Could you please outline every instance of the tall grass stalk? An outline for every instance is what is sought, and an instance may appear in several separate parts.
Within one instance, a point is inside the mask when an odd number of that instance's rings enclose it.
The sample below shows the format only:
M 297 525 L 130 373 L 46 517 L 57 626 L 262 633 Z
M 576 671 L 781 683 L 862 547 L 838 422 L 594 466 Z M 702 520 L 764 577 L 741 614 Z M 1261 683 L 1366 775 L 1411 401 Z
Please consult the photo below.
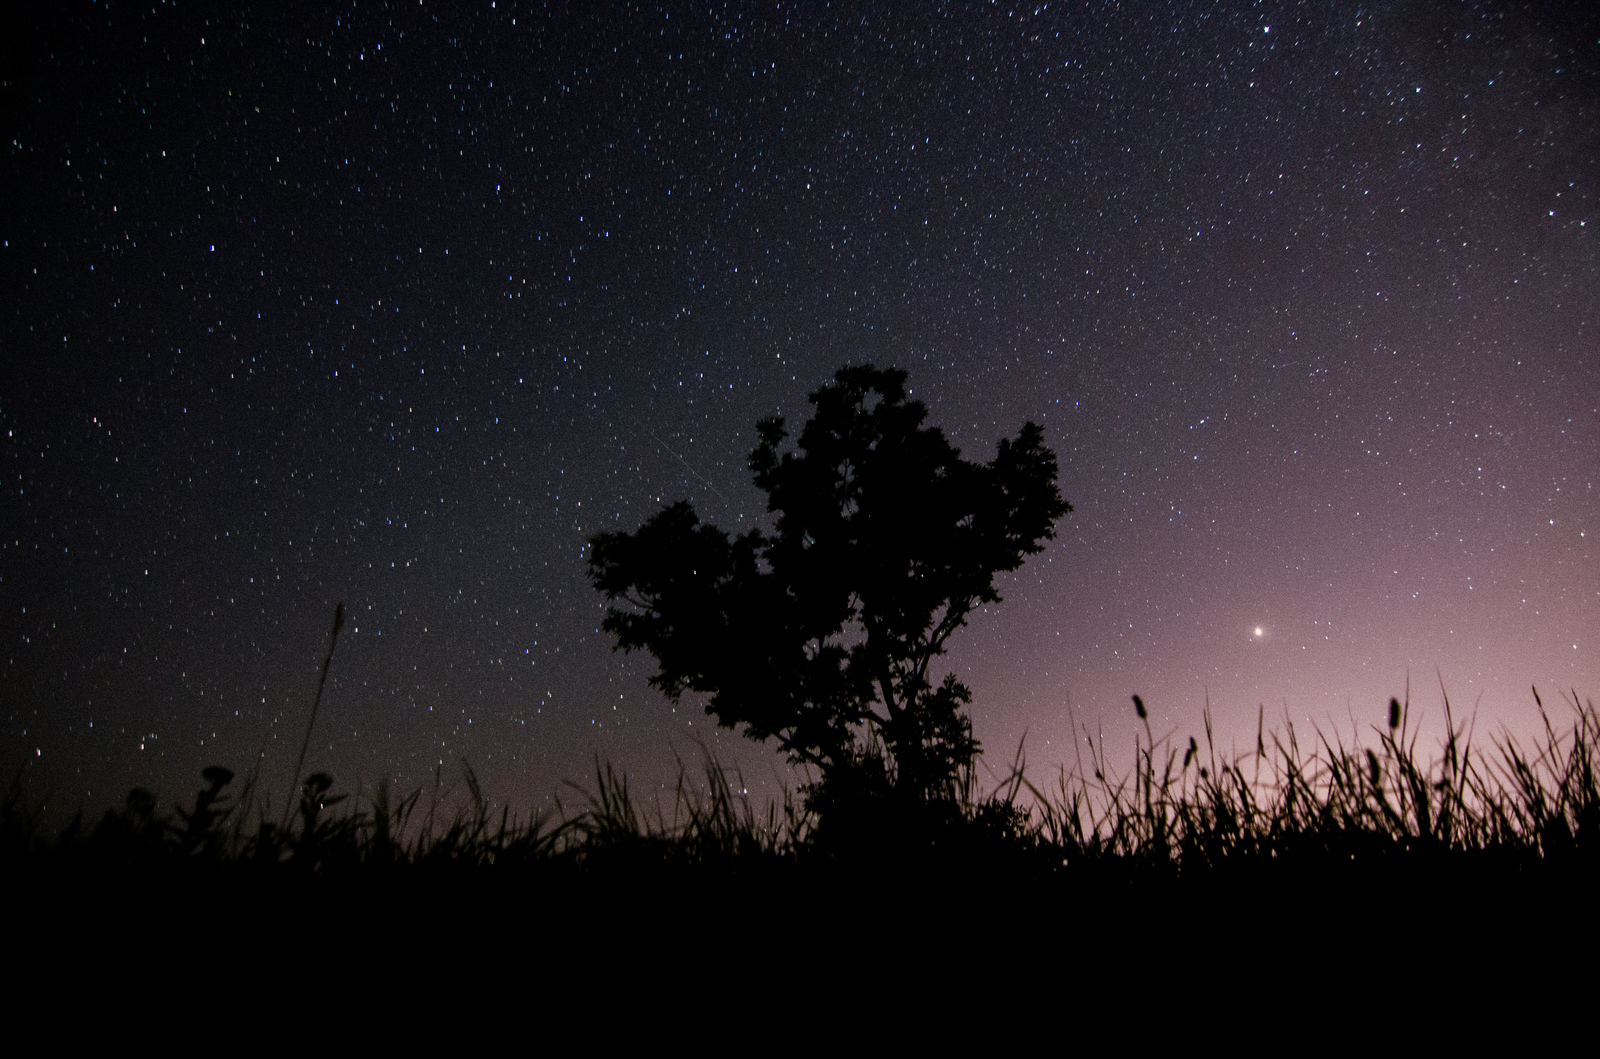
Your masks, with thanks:
M 344 622 L 344 605 L 340 601 L 336 606 L 329 646 L 321 671 L 301 750 L 297 760 L 290 787 L 291 797 L 286 801 L 282 826 L 286 827 L 292 801 L 292 793 L 299 783 L 311 739 L 316 718 L 338 637 Z

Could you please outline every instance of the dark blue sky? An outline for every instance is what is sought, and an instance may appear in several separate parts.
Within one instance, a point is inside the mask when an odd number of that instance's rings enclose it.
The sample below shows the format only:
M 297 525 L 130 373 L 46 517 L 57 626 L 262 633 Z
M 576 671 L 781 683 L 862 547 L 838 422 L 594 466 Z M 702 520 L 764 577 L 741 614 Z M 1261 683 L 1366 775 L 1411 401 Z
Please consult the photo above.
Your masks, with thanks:
M 309 762 L 351 787 L 390 778 L 408 790 L 469 760 L 495 798 L 530 806 L 608 757 L 651 790 L 705 739 L 763 790 L 786 780 L 778 758 L 649 691 L 650 659 L 612 654 L 583 562 L 585 540 L 684 498 L 729 528 L 766 517 L 744 465 L 760 416 L 804 417 L 806 396 L 844 363 L 894 364 L 967 456 L 984 459 L 1027 418 L 1044 424 L 1074 508 L 1051 547 L 1003 583 L 1004 602 L 957 637 L 949 662 L 973 688 L 976 734 L 1006 762 L 1023 735 L 1040 774 L 1072 761 L 1074 730 L 1127 737 L 1129 694 L 1142 693 L 1160 731 L 1197 732 L 1207 694 L 1223 733 L 1253 732 L 1257 713 L 1343 729 L 1375 722 L 1410 674 L 1419 704 L 1437 710 L 1439 678 L 1484 731 L 1531 721 L 1530 683 L 1600 694 L 1600 497 L 1600 263 L 1594 160 L 1600 156 L 1600 23 L 1587 7 L 1244 5 L 611 5 L 100 5 L 60 6 L 12 29 L 0 258 L 6 301 L 0 351 L 2 760 L 63 803 L 110 804 L 137 782 L 177 797 L 214 761 L 287 784 L 336 600 L 350 609 Z

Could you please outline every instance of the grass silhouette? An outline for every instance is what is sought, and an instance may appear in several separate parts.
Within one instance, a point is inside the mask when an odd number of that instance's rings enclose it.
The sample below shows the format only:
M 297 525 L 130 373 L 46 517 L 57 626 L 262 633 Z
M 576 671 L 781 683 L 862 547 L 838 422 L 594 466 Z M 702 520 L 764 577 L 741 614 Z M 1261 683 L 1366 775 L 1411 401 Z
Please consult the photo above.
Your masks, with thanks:
M 1487 762 L 1474 755 L 1470 734 L 1457 725 L 1445 695 L 1446 734 L 1436 755 L 1425 760 L 1418 751 L 1418 732 L 1411 726 L 1409 701 L 1390 701 L 1387 730 L 1377 732 L 1377 747 L 1352 748 L 1319 733 L 1308 751 L 1291 724 L 1283 733 L 1267 734 L 1259 721 L 1255 750 L 1238 758 L 1218 760 L 1207 711 L 1204 749 L 1191 737 L 1183 750 L 1157 744 L 1141 707 L 1146 739 L 1136 744 L 1134 768 L 1116 777 L 1092 747 L 1088 770 L 1065 774 L 1050 798 L 1032 788 L 1038 813 L 1034 827 L 1042 842 L 1071 857 L 1118 860 L 1189 874 L 1233 864 L 1282 859 L 1329 864 L 1372 858 L 1466 855 L 1524 868 L 1593 854 L 1600 841 L 1600 795 L 1595 781 L 1594 758 L 1600 721 L 1593 702 L 1581 703 L 1575 691 L 1566 702 L 1573 716 L 1570 728 L 1558 731 L 1534 688 L 1544 728 L 1544 742 L 1527 749 L 1509 735 L 1496 736 Z
M 1197 880 L 1263 870 L 1407 872 L 1432 863 L 1512 874 L 1593 866 L 1600 846 L 1600 793 L 1594 769 L 1600 722 L 1594 703 L 1563 696 L 1571 724 L 1557 725 L 1534 690 L 1543 723 L 1543 741 L 1528 748 L 1501 734 L 1481 756 L 1445 701 L 1446 734 L 1433 756 L 1423 759 L 1409 704 L 1395 699 L 1373 746 L 1347 746 L 1318 733 L 1308 747 L 1292 726 L 1277 734 L 1259 728 L 1254 750 L 1231 758 L 1218 755 L 1208 710 L 1203 739 L 1180 745 L 1154 740 L 1142 701 L 1138 705 L 1144 728 L 1127 771 L 1114 772 L 1099 745 L 1046 789 L 1028 779 L 1021 753 L 995 789 L 981 794 L 969 771 L 956 801 L 935 813 L 868 813 L 848 826 L 819 818 L 791 796 L 759 812 L 715 759 L 708 756 L 696 782 L 682 764 L 672 806 L 642 810 L 622 775 L 597 760 L 592 786 L 569 785 L 577 798 L 551 812 L 492 813 L 471 768 L 462 762 L 466 799 L 442 815 L 434 803 L 421 814 L 422 790 L 396 798 L 385 785 L 360 802 L 332 793 L 333 779 L 321 772 L 303 779 L 294 805 L 272 813 L 253 776 L 233 795 L 233 772 L 210 767 L 191 805 L 162 810 L 153 794 L 140 788 L 91 826 L 80 816 L 58 835 L 47 835 L 18 775 L 0 801 L 0 851 L 9 871 L 119 873 L 159 877 L 205 869 L 242 879 L 360 877 L 445 871 L 597 880 L 612 876 L 795 875 L 901 869 L 1033 879 Z
M 760 988 L 846 1000 L 872 974 L 951 1003 L 978 1003 L 951 982 L 992 983 L 1002 1008 L 1031 991 L 1044 1003 L 1065 988 L 1105 1013 L 1132 1002 L 1128 983 L 1159 983 L 1162 1011 L 1209 995 L 1214 1006 L 1250 1000 L 1263 1011 L 1300 1012 L 1308 999 L 1387 993 L 1400 975 L 1413 1003 L 1447 1004 L 1454 968 L 1553 967 L 1600 941 L 1592 909 L 1600 810 L 1594 766 L 1600 711 L 1565 696 L 1566 725 L 1546 715 L 1541 739 L 1526 748 L 1504 734 L 1482 756 L 1454 725 L 1427 759 L 1403 702 L 1366 747 L 1261 730 L 1250 753 L 1225 757 L 1205 738 L 1171 744 L 1144 733 L 1125 772 L 1114 772 L 1098 746 L 1043 789 L 1029 780 L 1020 753 L 993 790 L 980 791 L 969 770 L 955 802 L 924 814 L 867 804 L 850 818 L 822 820 L 793 795 L 758 810 L 739 779 L 708 756 L 697 773 L 682 765 L 672 798 L 643 805 L 622 775 L 603 763 L 550 812 L 492 811 L 469 765 L 460 763 L 464 793 L 441 807 L 434 789 L 341 797 L 323 772 L 303 779 L 289 821 L 254 781 L 213 766 L 191 802 L 164 809 L 152 793 L 136 788 L 121 807 L 49 835 L 18 777 L 0 799 L 0 872 L 11 898 L 10 960 L 37 984 L 100 975 L 101 989 L 166 1004 L 167 983 L 226 972 L 250 996 L 327 978 L 326 968 L 354 967 L 364 1005 L 390 1002 L 407 971 L 505 988 L 628 997 L 658 985 L 693 1002 L 708 982 L 722 995 L 741 986 L 739 967 L 761 973 Z

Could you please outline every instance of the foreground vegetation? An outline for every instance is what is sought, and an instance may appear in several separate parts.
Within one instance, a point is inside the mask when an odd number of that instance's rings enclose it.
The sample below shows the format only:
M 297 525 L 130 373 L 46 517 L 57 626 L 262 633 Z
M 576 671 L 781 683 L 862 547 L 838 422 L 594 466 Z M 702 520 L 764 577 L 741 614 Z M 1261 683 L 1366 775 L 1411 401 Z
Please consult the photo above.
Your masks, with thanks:
M 1088 759 L 1044 790 L 1028 780 L 1020 758 L 997 789 L 979 796 L 969 772 L 956 798 L 932 803 L 837 802 L 821 815 L 793 797 L 758 813 L 714 760 L 695 781 L 683 774 L 672 806 L 642 810 L 623 777 L 602 766 L 576 808 L 522 816 L 491 812 L 469 768 L 465 803 L 446 813 L 420 790 L 396 799 L 385 788 L 361 802 L 330 794 L 332 779 L 317 773 L 304 782 L 293 813 L 274 814 L 254 783 L 212 766 L 192 804 L 164 811 L 150 792 L 135 789 L 122 808 L 46 836 L 16 781 L 0 806 L 0 852 L 10 873 L 45 877 L 169 879 L 173 873 L 222 872 L 235 879 L 538 878 L 587 886 L 649 877 L 695 885 L 713 876 L 774 883 L 886 870 L 951 881 L 1201 884 L 1266 871 L 1326 879 L 1328 871 L 1394 877 L 1442 866 L 1500 877 L 1587 874 L 1600 854 L 1600 792 L 1594 775 L 1600 713 L 1574 693 L 1561 704 L 1571 723 L 1545 718 L 1542 742 L 1526 747 L 1503 734 L 1481 755 L 1445 705 L 1448 735 L 1425 760 L 1407 706 L 1395 700 L 1371 747 L 1348 747 L 1328 737 L 1259 731 L 1255 749 L 1236 758 L 1219 757 L 1207 722 L 1205 740 L 1167 745 L 1152 739 L 1143 703 L 1135 700 L 1146 731 L 1127 772 L 1115 773 L 1092 743 Z

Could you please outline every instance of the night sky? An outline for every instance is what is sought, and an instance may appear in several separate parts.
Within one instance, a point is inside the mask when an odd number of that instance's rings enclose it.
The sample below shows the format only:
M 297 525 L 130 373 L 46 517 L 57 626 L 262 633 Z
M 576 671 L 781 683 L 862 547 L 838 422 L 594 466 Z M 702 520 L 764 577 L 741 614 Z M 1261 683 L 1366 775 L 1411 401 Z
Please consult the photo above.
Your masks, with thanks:
M 683 498 L 725 529 L 771 524 L 745 465 L 759 417 L 806 418 L 806 396 L 846 362 L 896 366 L 965 456 L 984 461 L 1029 418 L 1044 425 L 1073 514 L 954 641 L 948 666 L 972 687 L 975 731 L 1000 769 L 1025 737 L 1030 771 L 1046 783 L 1087 731 L 1130 749 L 1138 691 L 1159 735 L 1199 733 L 1208 694 L 1221 739 L 1254 746 L 1256 721 L 1368 732 L 1407 683 L 1424 718 L 1441 715 L 1440 682 L 1481 736 L 1537 722 L 1529 685 L 1600 695 L 1600 38 L 1593 5 L 983 5 L 413 3 L 245 5 L 54 3 L 6 29 L 0 339 L 0 711 L 0 763 L 61 806 L 107 807 L 137 783 L 178 799 L 216 762 L 287 787 L 338 600 L 349 609 L 306 768 L 332 772 L 341 788 L 459 786 L 465 760 L 497 803 L 538 806 L 609 759 L 648 794 L 710 747 L 764 796 L 795 780 L 780 757 L 647 688 L 653 659 L 612 653 L 584 544 Z

